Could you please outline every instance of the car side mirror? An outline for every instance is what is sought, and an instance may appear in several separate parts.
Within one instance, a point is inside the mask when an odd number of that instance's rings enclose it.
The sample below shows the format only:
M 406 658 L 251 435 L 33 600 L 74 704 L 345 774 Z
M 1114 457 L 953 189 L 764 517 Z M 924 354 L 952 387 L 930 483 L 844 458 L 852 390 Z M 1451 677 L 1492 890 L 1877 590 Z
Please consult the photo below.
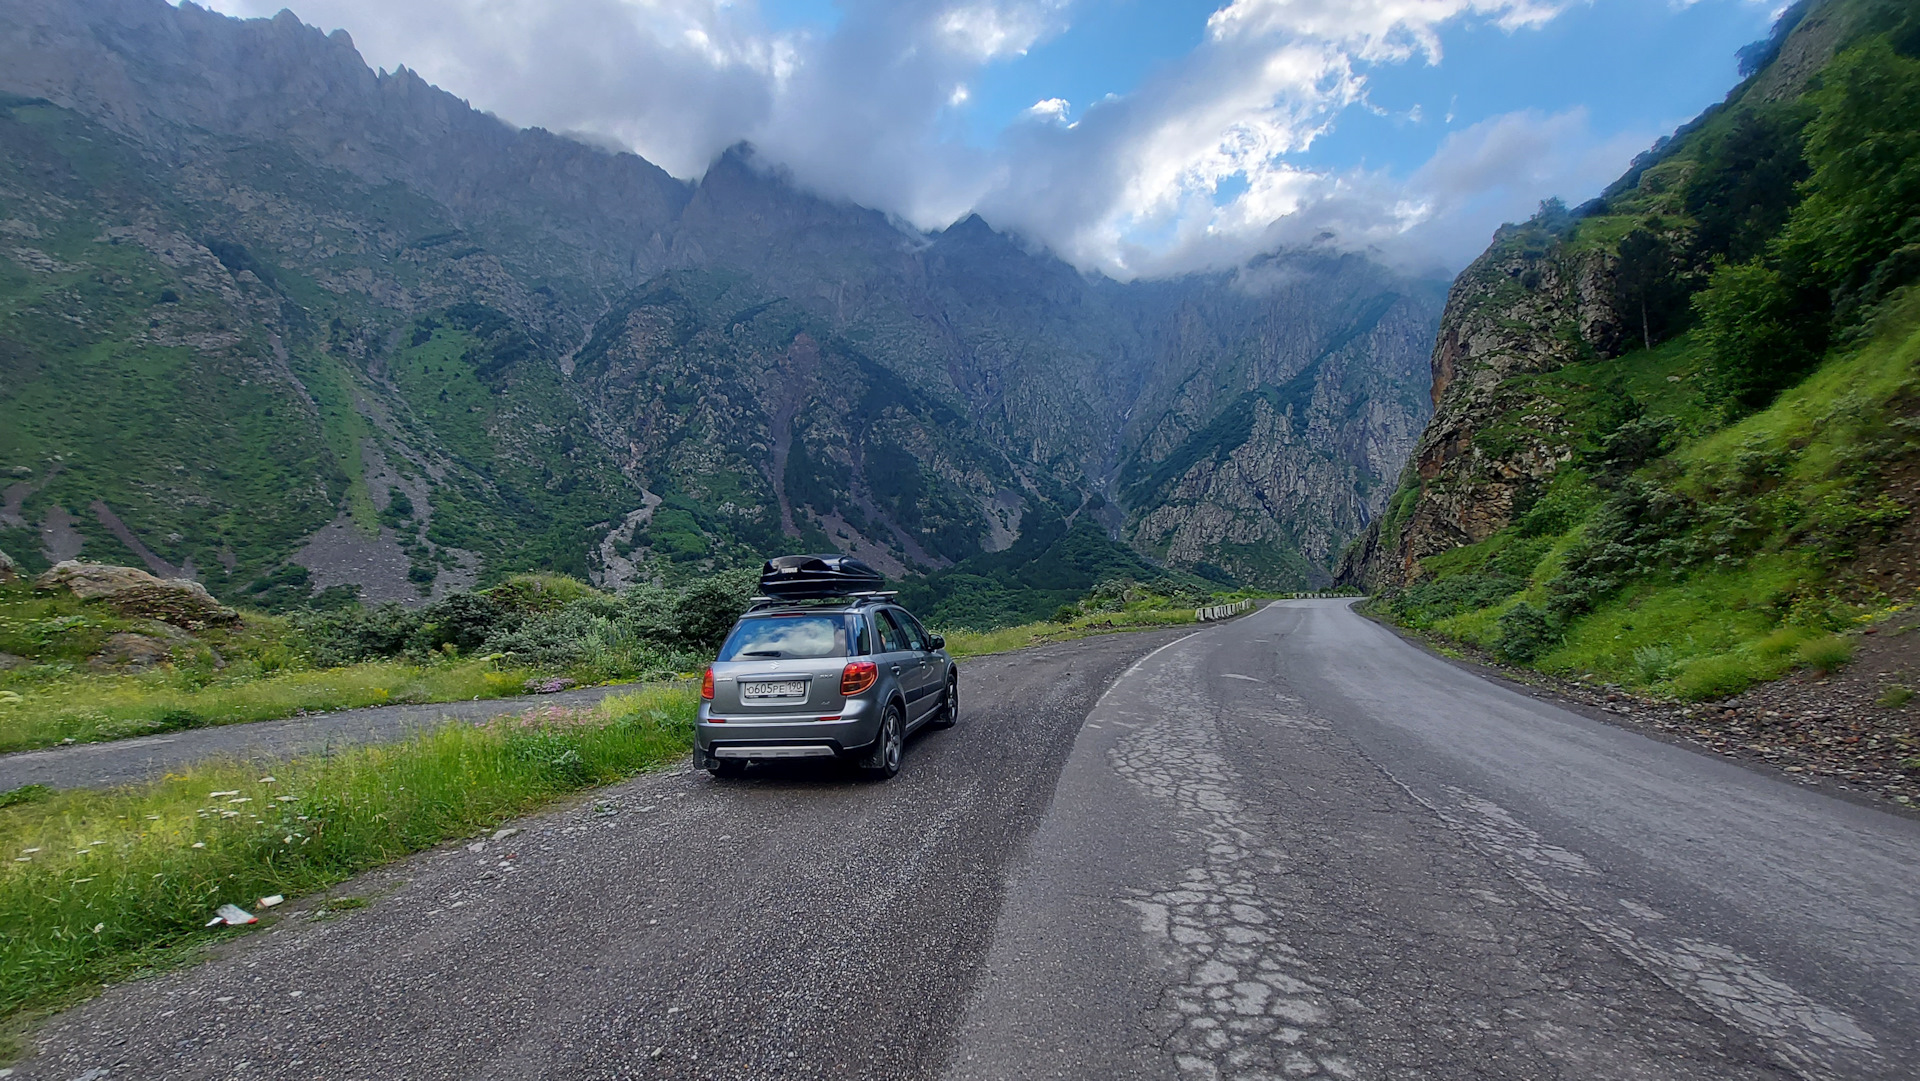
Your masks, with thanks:
M 932 650 L 941 650 L 945 648 L 946 642 L 943 635 L 933 633 L 930 637 L 930 646 Z

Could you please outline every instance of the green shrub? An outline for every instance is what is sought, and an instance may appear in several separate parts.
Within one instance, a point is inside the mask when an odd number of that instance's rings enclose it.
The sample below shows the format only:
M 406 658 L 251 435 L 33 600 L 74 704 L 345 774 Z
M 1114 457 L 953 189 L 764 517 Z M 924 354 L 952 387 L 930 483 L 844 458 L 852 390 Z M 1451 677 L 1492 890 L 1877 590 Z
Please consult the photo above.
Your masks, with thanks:
M 1898 685 L 1887 687 L 1876 700 L 1876 704 L 1882 708 L 1897 709 L 1903 707 L 1914 698 L 1915 692 L 1910 688 Z
M 1663 682 L 1671 678 L 1679 668 L 1683 658 L 1679 651 L 1672 645 L 1640 646 L 1633 650 L 1631 670 L 1636 681 L 1642 685 L 1650 685 Z
M 1796 652 L 1796 658 L 1801 664 L 1822 672 L 1831 672 L 1850 662 L 1854 651 L 1854 641 L 1850 638 L 1834 634 L 1829 634 L 1802 642 Z
M 1403 623 L 1416 627 L 1425 628 L 1442 619 L 1497 604 L 1521 590 L 1525 583 L 1518 577 L 1497 573 L 1465 573 L 1420 581 L 1404 590 L 1392 603 L 1393 610 Z
M 554 611 L 570 603 L 599 595 L 590 585 L 565 575 L 542 573 L 516 575 L 485 592 L 507 611 L 533 613 Z
M 1823 327 L 1779 271 L 1757 263 L 1723 266 L 1714 273 L 1709 287 L 1696 294 L 1693 301 L 1699 320 L 1698 338 L 1708 352 L 1707 387 L 1710 395 L 1743 411 L 1764 407 L 1782 390 L 1800 379 L 1817 363 L 1824 342 Z
M 1725 698 L 1739 693 L 1757 681 L 1751 661 L 1737 653 L 1722 653 L 1694 659 L 1683 666 L 1672 680 L 1673 691 L 1681 698 L 1693 701 Z
M 1493 646 L 1495 654 L 1507 662 L 1523 663 L 1533 660 L 1548 650 L 1560 640 L 1560 632 L 1548 615 L 1530 603 L 1522 601 L 1500 617 Z
M 415 648 L 433 650 L 449 644 L 465 652 L 480 647 L 488 637 L 508 624 L 513 614 L 492 596 L 484 593 L 454 593 L 422 609 L 420 613 L 420 626 L 411 643 Z

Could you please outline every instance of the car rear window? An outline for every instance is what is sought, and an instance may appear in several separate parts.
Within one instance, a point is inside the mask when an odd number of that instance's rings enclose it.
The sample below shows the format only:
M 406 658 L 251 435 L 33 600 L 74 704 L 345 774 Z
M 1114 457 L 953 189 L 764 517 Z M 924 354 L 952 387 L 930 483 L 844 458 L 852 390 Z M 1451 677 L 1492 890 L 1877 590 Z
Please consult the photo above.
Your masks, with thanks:
M 717 656 L 720 661 L 771 659 L 809 659 L 848 656 L 849 634 L 849 618 L 842 614 L 826 615 L 775 615 L 751 617 L 742 620 L 728 637 Z

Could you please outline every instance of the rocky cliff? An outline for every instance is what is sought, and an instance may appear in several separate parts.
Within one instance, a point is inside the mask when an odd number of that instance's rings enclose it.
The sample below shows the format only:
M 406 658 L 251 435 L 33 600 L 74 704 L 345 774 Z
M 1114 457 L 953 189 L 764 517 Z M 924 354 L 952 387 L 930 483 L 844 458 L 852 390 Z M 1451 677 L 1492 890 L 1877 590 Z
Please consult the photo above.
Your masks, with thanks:
M 1452 284 L 1432 356 L 1433 415 L 1385 512 L 1342 556 L 1339 577 L 1377 592 L 1377 612 L 1548 672 L 1687 700 L 1722 699 L 1804 667 L 1819 686 L 1920 589 L 1920 177 L 1920 11 L 1893 0 L 1808 0 L 1787 9 L 1772 36 L 1743 52 L 1749 75 L 1723 102 L 1652 149 L 1598 199 L 1573 210 L 1548 202 L 1531 221 L 1501 229 L 1490 249 Z M 1871 708 L 1851 700 L 1834 731 L 1896 732 L 1915 672 L 1881 672 L 1884 694 Z
M 0 507 L 0 544 L 36 565 L 84 554 L 203 579 L 225 598 L 304 596 L 334 585 L 407 601 L 524 566 L 546 566 L 609 581 L 798 546 L 837 545 L 905 574 L 1011 545 L 1031 515 L 1092 515 L 1115 537 L 1176 565 L 1271 585 L 1326 581 L 1333 552 L 1377 514 L 1429 408 L 1423 360 L 1439 306 L 1438 287 L 1338 253 L 1285 252 L 1231 272 L 1131 284 L 1085 275 L 972 217 L 934 235 L 802 191 L 740 147 L 695 183 L 678 182 L 642 159 L 503 124 L 406 72 L 369 71 L 344 33 L 324 35 L 289 15 L 246 22 L 157 0 L 0 0 L 0 306 L 0 466 L 13 472 Z
M 1691 324 L 1690 297 L 1708 284 L 1716 264 L 1753 256 L 1783 221 L 1806 174 L 1798 142 L 1810 112 L 1802 96 L 1839 44 L 1884 21 L 1876 4 L 1800 3 L 1783 16 L 1775 38 L 1752 49 L 1758 67 L 1727 99 L 1645 154 L 1602 197 L 1572 211 L 1552 201 L 1531 221 L 1501 228 L 1487 251 L 1456 278 L 1449 292 L 1431 357 L 1432 419 L 1420 436 L 1388 509 L 1342 556 L 1336 573 L 1343 583 L 1394 589 L 1422 577 L 1424 559 L 1487 540 L 1508 528 L 1548 490 L 1556 473 L 1599 435 L 1595 425 L 1619 419 L 1585 399 L 1594 395 L 1630 402 L 1625 386 L 1640 368 L 1609 363 L 1628 351 L 1647 351 L 1686 332 Z

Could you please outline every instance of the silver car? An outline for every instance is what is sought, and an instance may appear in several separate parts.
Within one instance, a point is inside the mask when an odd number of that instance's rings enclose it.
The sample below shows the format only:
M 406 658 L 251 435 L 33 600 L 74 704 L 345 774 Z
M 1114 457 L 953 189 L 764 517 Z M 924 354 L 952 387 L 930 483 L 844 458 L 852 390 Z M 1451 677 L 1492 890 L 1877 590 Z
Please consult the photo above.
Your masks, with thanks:
M 738 776 L 749 763 L 789 759 L 836 759 L 854 761 L 871 778 L 886 779 L 898 772 L 906 736 L 923 725 L 945 728 L 957 722 L 959 707 L 957 671 L 941 636 L 927 633 L 912 615 L 882 596 L 824 602 L 763 602 L 740 617 L 704 678 L 695 742 L 696 765 L 719 777 Z

